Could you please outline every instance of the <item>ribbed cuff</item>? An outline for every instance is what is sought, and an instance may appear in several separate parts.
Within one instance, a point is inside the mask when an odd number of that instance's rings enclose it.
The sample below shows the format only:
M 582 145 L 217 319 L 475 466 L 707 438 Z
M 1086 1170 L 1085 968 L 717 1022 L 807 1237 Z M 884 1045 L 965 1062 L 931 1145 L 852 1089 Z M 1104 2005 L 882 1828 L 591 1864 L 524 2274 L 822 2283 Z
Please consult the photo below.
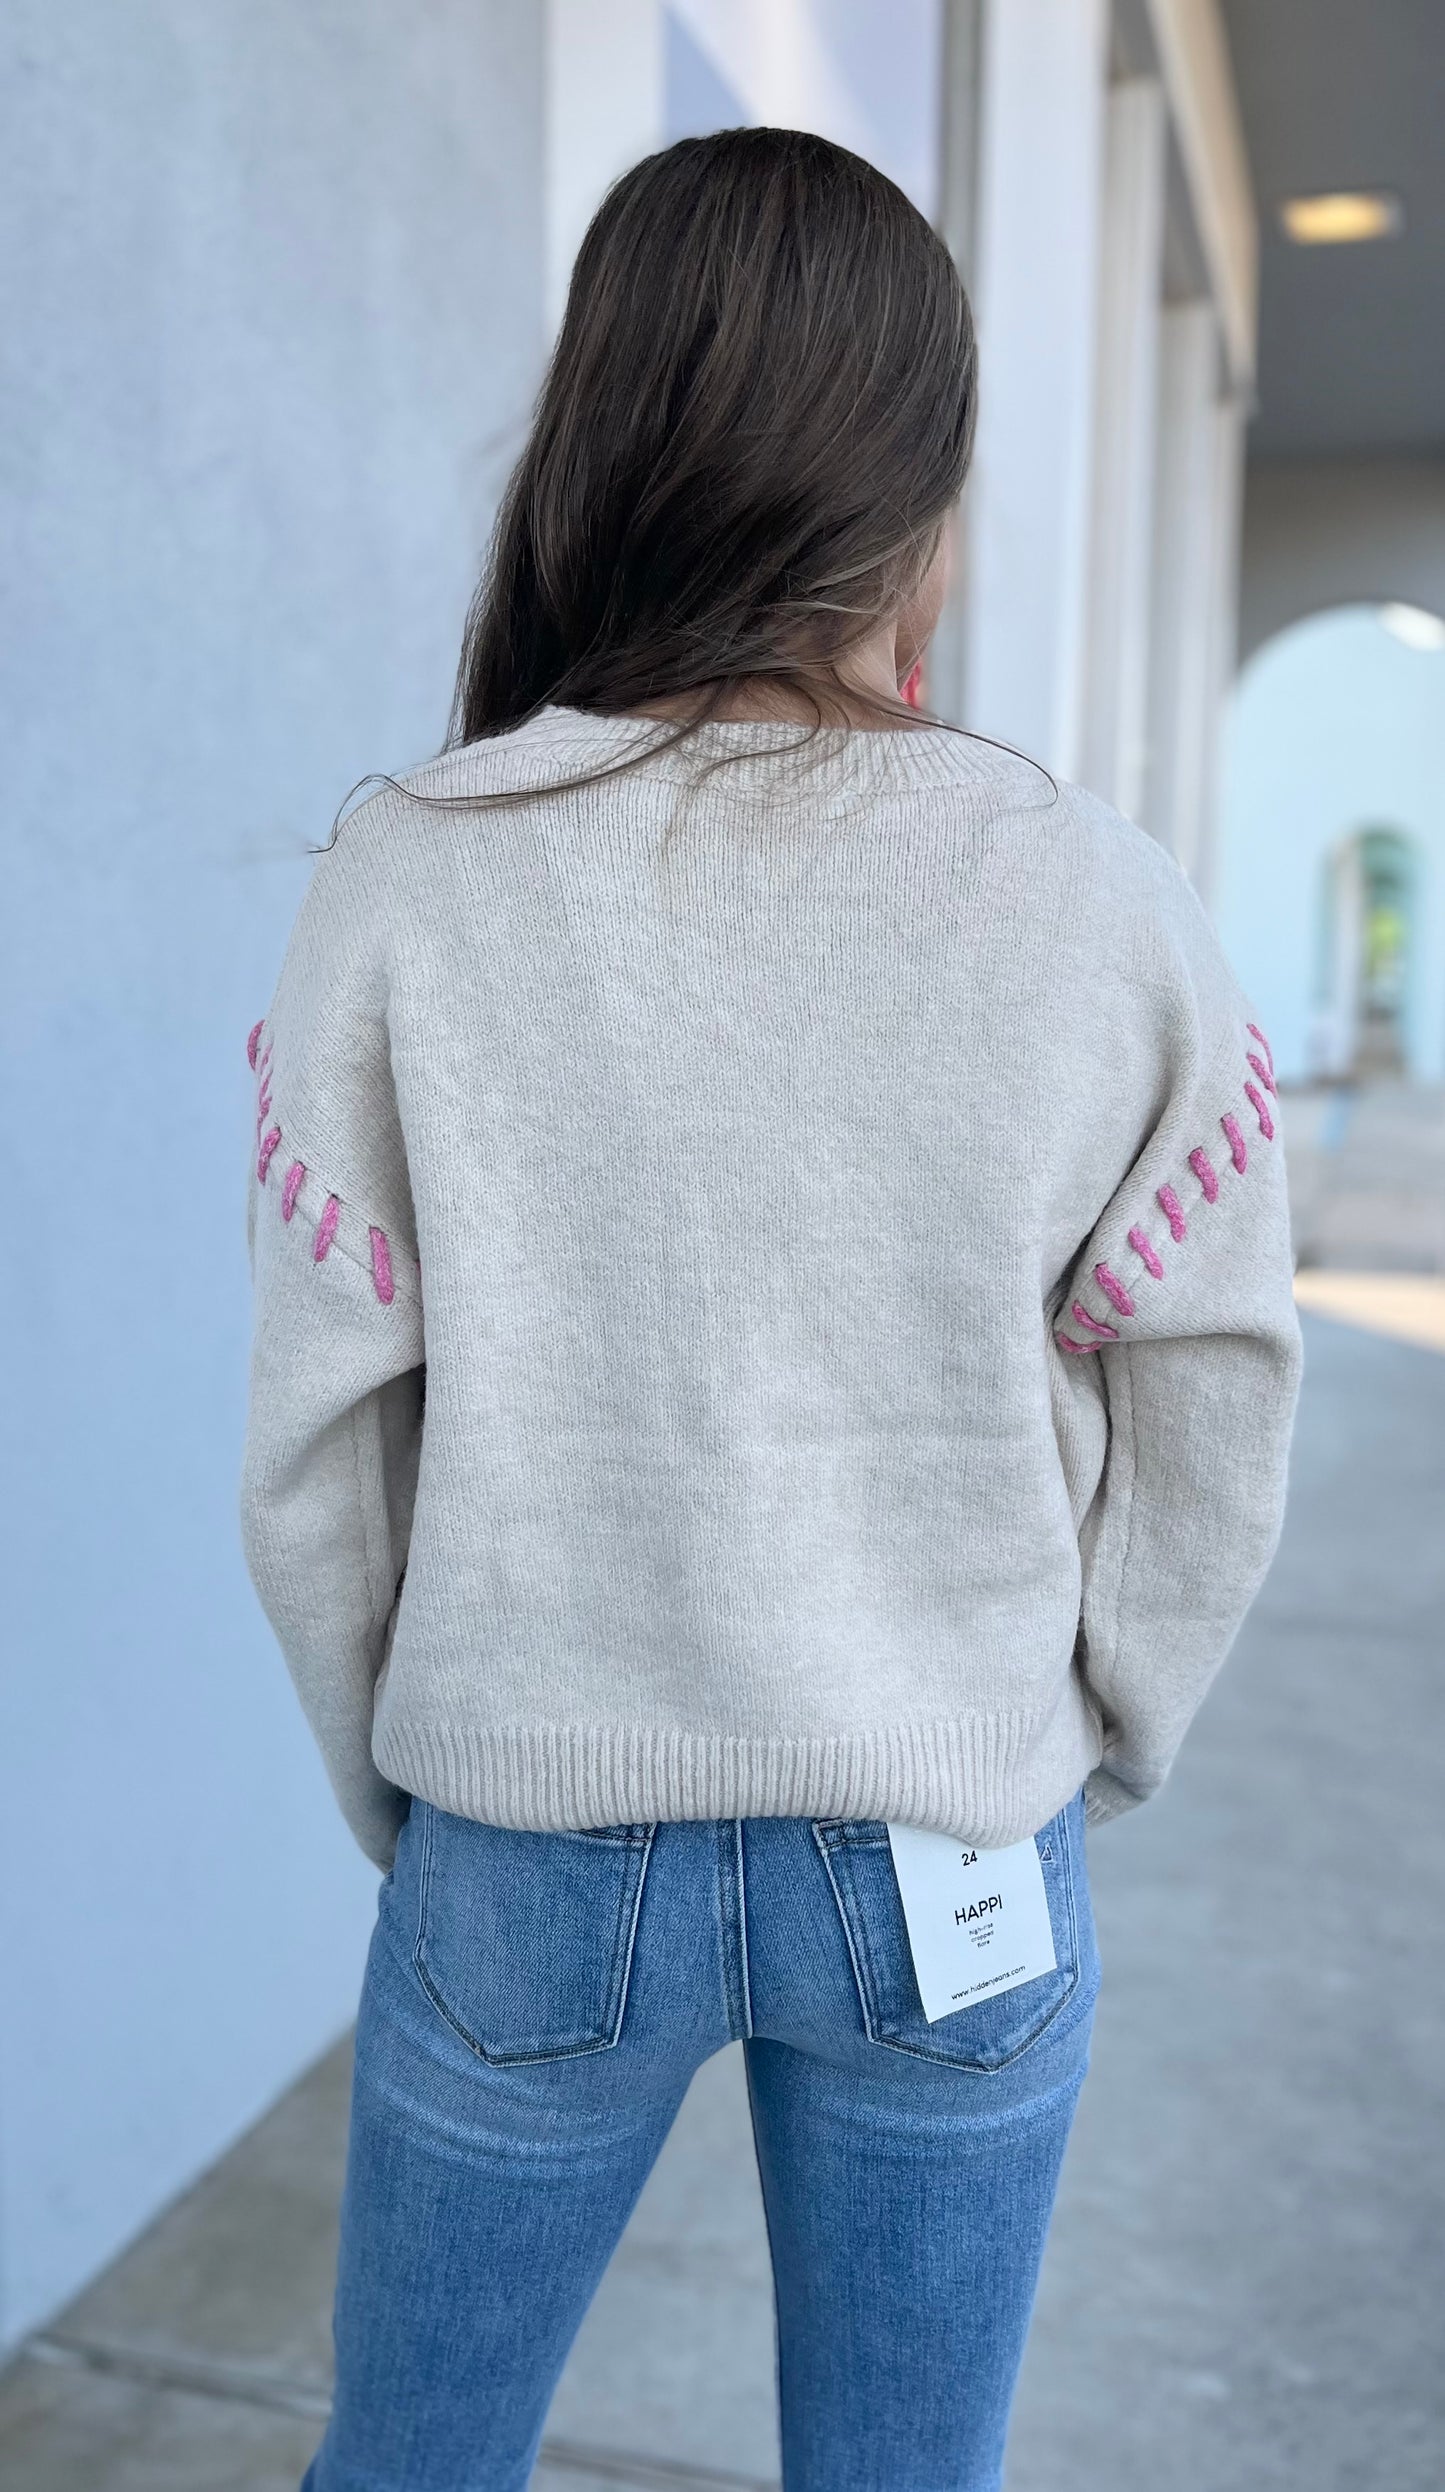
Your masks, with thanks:
M 1142 1804 L 1150 1794 L 1132 1789 L 1103 1766 L 1096 1766 L 1085 1784 L 1086 1824 L 1102 1824 Z

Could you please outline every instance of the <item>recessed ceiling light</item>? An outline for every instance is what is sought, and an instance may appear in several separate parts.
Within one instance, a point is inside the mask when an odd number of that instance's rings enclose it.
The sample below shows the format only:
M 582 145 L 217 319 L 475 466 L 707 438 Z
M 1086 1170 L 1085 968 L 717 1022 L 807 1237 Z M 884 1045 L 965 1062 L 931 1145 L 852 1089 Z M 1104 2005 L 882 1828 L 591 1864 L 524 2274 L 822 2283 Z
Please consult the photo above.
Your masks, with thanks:
M 1421 652 L 1438 652 L 1445 648 L 1445 619 L 1431 612 L 1406 603 L 1390 603 L 1378 608 L 1378 618 L 1383 627 L 1407 647 Z
M 1286 235 L 1296 243 L 1311 245 L 1353 243 L 1395 235 L 1403 228 L 1403 209 L 1399 198 L 1392 193 L 1338 191 L 1294 197 L 1283 201 L 1278 212 Z

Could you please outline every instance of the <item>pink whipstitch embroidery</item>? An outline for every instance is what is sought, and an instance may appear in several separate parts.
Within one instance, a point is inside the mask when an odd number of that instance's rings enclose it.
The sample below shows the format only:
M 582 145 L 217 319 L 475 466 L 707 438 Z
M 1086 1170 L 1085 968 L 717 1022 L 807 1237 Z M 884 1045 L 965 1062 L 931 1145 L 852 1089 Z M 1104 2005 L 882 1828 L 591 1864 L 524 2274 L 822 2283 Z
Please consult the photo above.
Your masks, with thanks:
M 373 1225 L 369 1230 L 373 1278 L 378 1299 L 385 1305 L 393 1301 L 395 1285 L 388 1242 L 384 1231 Z
M 260 1144 L 257 1162 L 257 1178 L 259 1183 L 265 1184 L 270 1163 L 281 1140 L 281 1129 L 277 1126 L 271 1128 L 265 1135 Z
M 1245 1094 L 1255 1109 L 1261 1133 L 1266 1140 L 1274 1140 L 1275 1126 L 1263 1096 L 1253 1083 L 1244 1084 Z
M 1246 1051 L 1247 1061 L 1262 1088 L 1246 1080 L 1243 1093 L 1254 1109 L 1263 1139 L 1273 1141 L 1277 1129 L 1267 1100 L 1277 1095 L 1272 1053 L 1263 1032 L 1253 1022 L 1246 1026 L 1263 1054 Z M 1115 1328 L 1093 1317 L 1080 1301 L 1073 1301 L 1072 1316 L 1093 1338 L 1081 1341 L 1061 1333 L 1055 1336 L 1061 1348 L 1079 1356 L 1098 1348 L 1103 1338 L 1120 1338 Z M 1124 1284 L 1105 1262 L 1094 1266 L 1094 1279 L 1117 1312 L 1126 1318 L 1135 1315 L 1135 1303 Z M 1220 1178 L 1206 1150 L 1199 1146 L 1188 1153 L 1188 1164 L 1207 1204 L 1216 1203 L 1220 1190 Z M 1172 1241 L 1180 1244 L 1187 1236 L 1187 1220 L 1177 1191 L 1167 1183 L 1156 1190 L 1156 1199 L 1167 1220 Z M 1164 1266 L 1158 1251 L 1141 1225 L 1129 1229 L 1127 1241 L 1153 1279 L 1164 1278 Z M 1247 1144 L 1237 1116 L 1226 1112 L 1220 1120 L 1235 1170 L 1243 1175 L 1248 1165 Z
M 1106 1263 L 1101 1262 L 1095 1266 L 1094 1276 L 1098 1285 L 1120 1314 L 1127 1318 L 1135 1314 L 1135 1304 L 1127 1289 Z
M 298 1160 L 289 1166 L 283 1185 L 281 1201 L 281 1209 L 283 1220 L 289 1223 L 293 1215 L 297 1196 L 306 1174 L 305 1165 Z
M 1165 1185 L 1157 1190 L 1156 1198 L 1168 1221 L 1172 1239 L 1176 1242 L 1181 1242 L 1187 1237 L 1187 1223 L 1177 1194 L 1171 1186 Z
M 339 1219 L 340 1206 L 337 1198 L 333 1194 L 327 1198 L 316 1229 L 313 1252 L 315 1261 L 320 1262 L 324 1260 L 334 1239 Z
M 247 1043 L 247 1057 L 250 1068 L 255 1071 L 257 1063 L 259 1043 L 264 1024 L 264 1019 L 257 1022 L 249 1033 Z

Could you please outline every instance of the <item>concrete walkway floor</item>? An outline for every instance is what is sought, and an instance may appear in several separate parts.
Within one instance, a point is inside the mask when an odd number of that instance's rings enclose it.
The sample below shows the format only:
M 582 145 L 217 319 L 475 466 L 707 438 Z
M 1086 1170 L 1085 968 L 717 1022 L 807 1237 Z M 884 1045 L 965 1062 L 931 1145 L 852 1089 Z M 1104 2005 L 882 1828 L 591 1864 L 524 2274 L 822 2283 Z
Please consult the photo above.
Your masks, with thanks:
M 1291 1525 L 1268 1588 L 1163 1800 L 1100 1833 L 1091 1850 L 1106 1971 L 1092 2072 L 1076 2129 L 1015 2421 L 1008 2492 L 1436 2492 L 1445 2477 L 1445 2152 L 1445 1832 L 1439 1795 L 1445 1752 L 1445 1358 L 1313 1318 Z M 293 2492 L 326 2406 L 328 2295 L 347 2083 L 336 2053 L 13 2365 L 0 2386 L 0 2477 L 10 2492 Z M 768 2266 L 735 2050 L 700 2076 L 579 2340 L 550 2421 L 541 2492 L 716 2492 L 776 2482 Z
M 1445 1274 L 1445 1087 L 1381 1081 L 1370 1084 L 1289 1092 L 1279 1106 L 1287 1146 L 1293 1235 L 1300 1268 L 1381 1273 Z

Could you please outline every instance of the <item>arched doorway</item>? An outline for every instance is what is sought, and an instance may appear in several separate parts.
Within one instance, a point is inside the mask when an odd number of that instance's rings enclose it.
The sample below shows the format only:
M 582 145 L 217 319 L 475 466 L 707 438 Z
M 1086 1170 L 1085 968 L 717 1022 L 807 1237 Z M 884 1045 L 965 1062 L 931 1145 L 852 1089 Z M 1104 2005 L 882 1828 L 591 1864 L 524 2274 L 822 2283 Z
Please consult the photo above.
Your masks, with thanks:
M 1420 885 L 1415 843 L 1397 829 L 1371 825 L 1347 838 L 1322 861 L 1320 935 L 1309 1071 L 1318 1079 L 1400 1078 L 1409 1070 L 1409 977 L 1418 938 L 1416 919 Z
M 1433 1083 L 1445 1080 L 1445 628 L 1400 630 L 1398 609 L 1358 605 L 1311 616 L 1277 633 L 1246 664 L 1232 694 L 1226 732 L 1213 908 L 1227 951 L 1271 1041 L 1285 1082 L 1406 1080 Z

